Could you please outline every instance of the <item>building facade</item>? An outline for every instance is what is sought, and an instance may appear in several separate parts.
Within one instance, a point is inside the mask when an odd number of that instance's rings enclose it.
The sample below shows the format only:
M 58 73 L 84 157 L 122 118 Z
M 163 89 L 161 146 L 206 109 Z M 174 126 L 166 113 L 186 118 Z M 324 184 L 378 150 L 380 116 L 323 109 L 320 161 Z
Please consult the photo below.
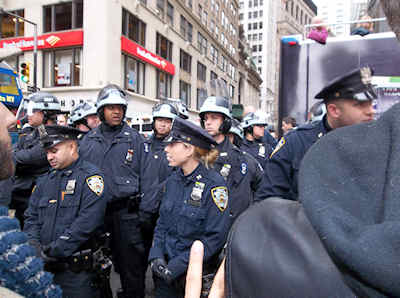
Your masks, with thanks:
M 151 113 L 151 107 L 161 99 L 166 97 L 179 98 L 186 104 L 191 112 L 191 117 L 195 117 L 203 100 L 209 92 L 210 81 L 219 78 L 223 79 L 233 103 L 238 103 L 239 93 L 238 11 L 239 5 L 236 0 L 100 0 L 93 1 L 87 0 L 58 1 L 50 0 L 1 0 L 0 5 L 7 11 L 14 12 L 38 24 L 38 67 L 37 78 L 38 86 L 41 90 L 51 92 L 59 97 L 67 108 L 80 101 L 95 101 L 98 91 L 108 83 L 118 84 L 126 90 L 129 97 L 128 104 L 127 117 L 132 118 Z M 8 61 L 18 72 L 22 62 L 30 64 L 30 86 L 33 79 L 33 26 L 3 15 L 1 22 L 1 34 L 0 47 L 20 47 L 23 51 L 22 55 Z
M 260 108 L 266 112 L 270 117 L 269 121 L 272 122 L 273 108 L 273 103 L 276 96 L 276 80 L 277 76 L 276 67 L 276 42 L 275 44 L 277 29 L 277 5 L 280 0 L 242 0 L 239 2 L 240 12 L 239 19 L 244 31 L 245 36 L 250 45 L 251 53 L 250 57 L 255 65 L 257 70 L 261 77 L 263 82 L 261 86 L 260 103 L 255 108 Z

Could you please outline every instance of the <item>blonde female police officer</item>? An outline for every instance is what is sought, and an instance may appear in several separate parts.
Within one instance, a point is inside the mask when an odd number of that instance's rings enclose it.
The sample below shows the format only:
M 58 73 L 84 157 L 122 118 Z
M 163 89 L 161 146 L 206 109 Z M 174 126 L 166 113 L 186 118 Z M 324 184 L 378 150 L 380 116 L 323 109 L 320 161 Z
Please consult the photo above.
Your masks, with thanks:
M 228 192 L 224 179 L 216 172 L 210 168 L 218 156 L 218 152 L 213 148 L 216 144 L 212 137 L 201 128 L 185 120 L 175 118 L 170 136 L 166 139 L 169 143 L 165 149 L 169 164 L 179 168 L 167 180 L 160 209 L 160 216 L 155 231 L 154 239 L 149 258 L 152 270 L 155 276 L 156 297 L 183 297 L 183 289 L 181 281 L 184 280 L 188 265 L 190 248 L 195 239 L 201 239 L 205 246 L 205 264 L 203 268 L 210 273 L 217 270 L 216 259 L 226 240 L 230 223 L 229 215 Z

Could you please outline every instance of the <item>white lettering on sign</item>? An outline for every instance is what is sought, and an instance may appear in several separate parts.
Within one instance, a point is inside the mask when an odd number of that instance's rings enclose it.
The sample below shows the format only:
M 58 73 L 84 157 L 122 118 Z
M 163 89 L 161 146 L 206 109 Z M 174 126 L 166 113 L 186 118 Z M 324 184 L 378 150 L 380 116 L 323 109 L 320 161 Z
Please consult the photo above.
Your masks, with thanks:
M 163 68 L 165 68 L 167 64 L 166 63 L 166 62 L 154 56 L 150 53 L 143 50 L 138 47 L 137 50 L 137 54 L 140 56 L 145 58 L 162 67 Z
M 33 47 L 34 45 L 34 41 L 32 40 L 21 40 L 17 42 L 14 41 L 10 42 L 4 41 L 3 44 L 3 48 L 16 48 L 14 47 L 20 48 L 24 48 Z M 42 39 L 38 39 L 38 46 L 44 46 L 45 44 L 45 40 Z

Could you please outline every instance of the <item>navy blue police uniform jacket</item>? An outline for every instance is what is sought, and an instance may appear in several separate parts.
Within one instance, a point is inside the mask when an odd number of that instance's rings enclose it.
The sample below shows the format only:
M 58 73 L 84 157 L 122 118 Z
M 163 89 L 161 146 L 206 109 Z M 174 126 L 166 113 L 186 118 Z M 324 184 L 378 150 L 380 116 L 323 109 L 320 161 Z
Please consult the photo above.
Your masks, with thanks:
M 143 151 L 141 163 L 140 188 L 142 193 L 142 197 L 140 205 L 140 210 L 146 212 L 154 214 L 158 214 L 162 195 L 162 190 L 166 180 L 171 174 L 174 168 L 169 166 L 164 149 L 167 143 L 163 142 L 164 138 L 157 138 L 153 135 L 149 140 L 144 141 L 143 146 Z
M 106 204 L 106 200 L 104 196 L 104 176 L 98 168 L 80 158 L 67 168 L 60 170 L 50 170 L 47 174 L 40 177 L 29 201 L 29 206 L 25 213 L 26 220 L 25 221 L 24 231 L 30 240 L 36 240 L 44 247 L 49 247 L 48 255 L 54 257 L 63 258 L 71 256 L 74 252 L 79 251 L 82 246 L 92 237 L 95 231 L 103 225 Z
M 230 214 L 232 222 L 246 209 L 254 202 L 258 200 L 259 190 L 262 186 L 263 174 L 263 170 L 260 164 L 249 154 L 240 150 L 230 142 L 228 137 L 225 137 L 224 141 L 217 145 L 219 156 L 214 165 L 214 169 L 225 179 L 228 186 L 229 192 Z
M 264 133 L 263 142 L 271 146 L 273 150 L 275 148 L 277 144 L 277 140 L 267 131 L 267 128 Z
M 204 261 L 205 263 L 220 252 L 226 240 L 230 225 L 228 194 L 227 188 L 224 179 L 217 173 L 213 170 L 207 170 L 203 164 L 201 164 L 188 176 L 185 177 L 181 169 L 177 169 L 172 176 L 167 179 L 165 191 L 160 208 L 160 214 L 155 231 L 153 243 L 149 257 L 149 261 L 158 258 L 165 258 L 168 264 L 168 268 L 172 273 L 173 279 L 176 279 L 186 272 L 188 266 L 190 250 L 191 246 L 195 240 L 199 240 L 203 242 L 205 248 L 204 255 Z
M 302 159 L 311 146 L 331 130 L 327 124 L 325 116 L 322 120 L 313 122 L 299 127 L 295 130 L 291 131 L 281 139 L 271 155 L 266 168 L 264 171 L 264 183 L 261 192 L 262 198 L 275 197 L 280 197 L 291 200 L 297 200 L 298 196 L 298 175 Z
M 82 158 L 90 162 L 100 168 L 104 173 L 106 183 L 108 187 L 109 195 L 111 200 L 120 200 L 139 193 L 139 181 L 142 144 L 143 140 L 137 131 L 128 126 L 125 122 L 120 131 L 111 139 L 107 139 L 102 132 L 101 125 L 86 134 L 80 143 L 80 147 L 79 151 Z
M 240 148 L 243 151 L 253 156 L 259 163 L 262 167 L 264 170 L 267 164 L 269 155 L 273 152 L 272 147 L 268 144 L 261 141 L 256 140 L 254 141 L 250 141 L 246 139 L 244 139 Z
M 49 167 L 45 151 L 42 147 L 39 141 L 39 134 L 37 129 L 31 127 L 27 127 L 22 130 L 17 143 L 13 149 L 13 158 L 15 166 L 14 189 L 17 190 L 31 190 L 35 183 L 36 178 L 48 171 Z

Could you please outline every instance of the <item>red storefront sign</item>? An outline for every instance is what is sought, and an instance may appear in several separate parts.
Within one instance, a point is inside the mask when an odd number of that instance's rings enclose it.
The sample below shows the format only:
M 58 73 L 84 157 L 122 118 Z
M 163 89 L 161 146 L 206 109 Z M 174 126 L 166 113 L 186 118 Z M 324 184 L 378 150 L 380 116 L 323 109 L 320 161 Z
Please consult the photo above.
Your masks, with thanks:
M 83 30 L 76 30 L 74 31 L 69 31 L 65 32 L 53 33 L 42 35 L 37 37 L 38 43 L 38 49 L 47 49 L 83 45 Z M 15 47 L 19 48 L 23 51 L 32 51 L 34 46 L 34 37 L 22 37 L 20 38 L 4 39 L 0 40 L 0 48 L 11 48 Z
M 175 66 L 163 58 L 157 55 L 152 53 L 141 46 L 123 36 L 121 38 L 121 49 L 122 51 L 140 59 L 141 60 L 146 62 L 156 67 L 161 70 L 173 75 L 175 74 Z

